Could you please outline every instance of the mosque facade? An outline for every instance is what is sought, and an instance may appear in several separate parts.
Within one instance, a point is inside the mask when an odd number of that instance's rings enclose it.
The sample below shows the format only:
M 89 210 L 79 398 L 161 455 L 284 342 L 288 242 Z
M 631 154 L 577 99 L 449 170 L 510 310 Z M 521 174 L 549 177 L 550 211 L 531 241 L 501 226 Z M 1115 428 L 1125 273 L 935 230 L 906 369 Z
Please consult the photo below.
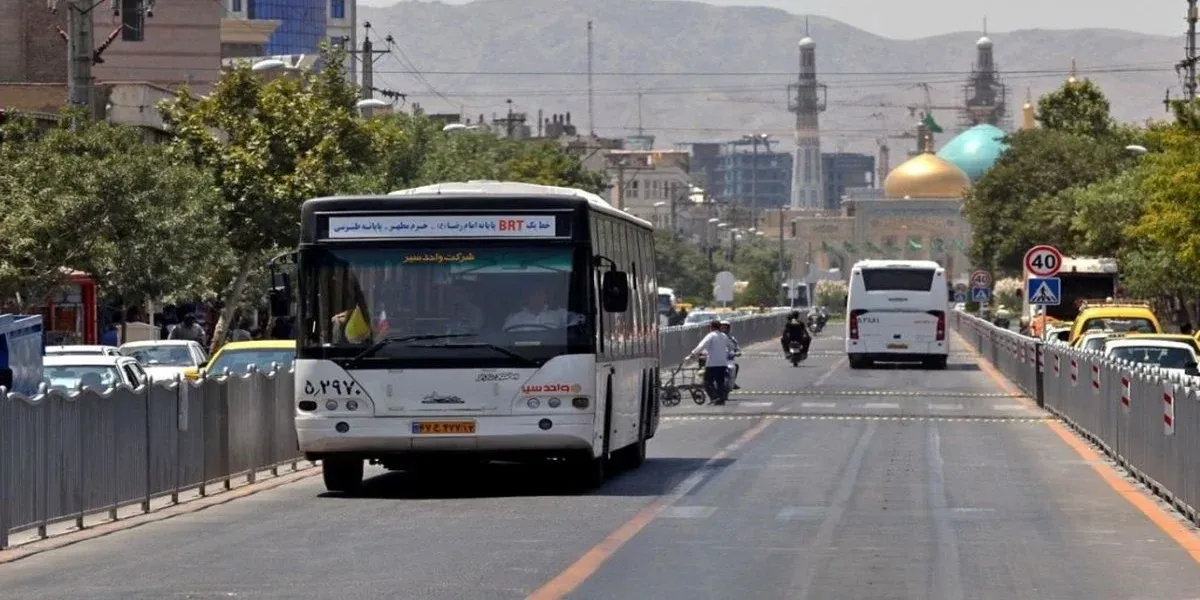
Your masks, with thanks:
M 937 261 L 946 268 L 948 280 L 965 283 L 972 269 L 966 254 L 970 244 L 971 230 L 962 210 L 963 196 L 991 167 L 1004 151 L 1006 132 L 994 123 L 1004 124 L 1002 113 L 990 118 L 976 105 L 973 109 L 973 125 L 947 141 L 936 151 L 935 135 L 941 129 L 928 113 L 917 127 L 918 153 L 890 171 L 880 187 L 850 189 L 838 211 L 777 212 L 759 225 L 766 232 L 789 229 L 785 250 L 793 257 L 791 279 L 817 280 L 837 268 L 844 277 L 856 261 L 871 258 L 920 259 Z M 977 42 L 982 64 L 991 67 L 992 41 L 985 36 Z M 1022 128 L 1033 126 L 1033 106 L 1028 100 L 1023 107 Z M 994 69 L 988 68 L 986 77 L 990 83 L 998 81 Z M 789 227 L 781 227 L 781 219 L 790 219 Z

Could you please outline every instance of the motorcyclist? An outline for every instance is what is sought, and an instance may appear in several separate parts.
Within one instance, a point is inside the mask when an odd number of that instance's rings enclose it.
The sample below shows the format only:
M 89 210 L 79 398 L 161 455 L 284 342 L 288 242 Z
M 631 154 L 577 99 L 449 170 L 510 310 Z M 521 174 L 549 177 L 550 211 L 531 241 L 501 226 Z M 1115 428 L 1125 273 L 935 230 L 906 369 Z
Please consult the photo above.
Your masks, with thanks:
M 781 343 L 785 358 L 790 358 L 790 343 L 793 341 L 801 345 L 801 356 L 807 356 L 811 340 L 811 336 L 805 322 L 799 311 L 792 311 L 785 325 L 781 338 Z
M 726 334 L 732 344 L 729 354 L 729 376 L 730 388 L 735 390 L 741 388 L 737 383 L 737 376 L 741 366 L 736 361 L 736 357 L 740 355 L 740 346 L 737 340 L 731 333 L 731 322 L 727 320 L 720 320 L 720 327 L 721 331 Z

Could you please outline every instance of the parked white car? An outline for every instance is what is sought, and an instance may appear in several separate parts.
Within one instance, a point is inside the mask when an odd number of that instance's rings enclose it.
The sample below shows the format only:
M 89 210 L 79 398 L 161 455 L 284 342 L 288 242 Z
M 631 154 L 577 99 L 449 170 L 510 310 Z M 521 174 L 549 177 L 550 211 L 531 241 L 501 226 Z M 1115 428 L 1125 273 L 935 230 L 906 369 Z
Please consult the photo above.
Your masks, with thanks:
M 146 341 L 129 342 L 120 346 L 120 354 L 133 358 L 141 364 L 152 379 L 156 381 L 172 380 L 191 369 L 198 369 L 207 363 L 208 355 L 204 348 L 197 342 L 188 340 L 152 340 Z
M 1123 337 L 1126 333 L 1109 331 L 1093 331 L 1082 334 L 1077 343 L 1076 348 L 1085 352 L 1097 353 L 1104 354 L 1106 341 Z
M 134 388 L 149 384 L 150 378 L 135 359 L 129 357 L 94 354 L 90 355 L 58 355 L 46 356 L 43 360 L 44 380 L 50 388 L 73 390 L 84 387 L 98 391 L 102 391 L 121 384 Z
M 79 355 L 91 355 L 120 356 L 121 354 L 117 347 L 105 345 L 60 345 L 56 346 L 47 346 L 44 353 L 46 356 Z
M 1200 374 L 1197 370 L 1198 358 L 1193 346 L 1185 342 L 1139 339 L 1113 339 L 1106 342 L 1104 353 L 1109 359 L 1118 359 L 1157 366 L 1165 371 L 1196 376 Z

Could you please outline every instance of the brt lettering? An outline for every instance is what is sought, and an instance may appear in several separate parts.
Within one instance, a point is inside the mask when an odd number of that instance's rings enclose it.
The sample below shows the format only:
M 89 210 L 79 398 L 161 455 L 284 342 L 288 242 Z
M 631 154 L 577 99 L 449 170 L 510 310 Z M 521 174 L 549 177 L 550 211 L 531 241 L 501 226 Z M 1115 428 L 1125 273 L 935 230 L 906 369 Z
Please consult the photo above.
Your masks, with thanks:
M 499 231 L 523 231 L 524 221 L 516 219 L 502 219 L 498 221 L 498 227 Z

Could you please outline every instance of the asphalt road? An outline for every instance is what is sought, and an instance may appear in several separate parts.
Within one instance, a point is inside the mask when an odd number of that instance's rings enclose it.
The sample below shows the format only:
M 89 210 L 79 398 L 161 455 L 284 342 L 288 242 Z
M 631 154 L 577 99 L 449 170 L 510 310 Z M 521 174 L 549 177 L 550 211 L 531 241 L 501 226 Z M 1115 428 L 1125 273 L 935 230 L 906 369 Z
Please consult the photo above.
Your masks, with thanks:
M 449 483 L 378 472 L 360 499 L 325 495 L 317 477 L 199 512 L 76 544 L 0 567 L 0 598 L 106 599 L 155 598 L 382 598 L 449 599 L 553 597 L 596 599 L 1052 599 L 1182 599 L 1200 597 L 1200 564 L 1121 496 L 1046 425 L 1047 415 L 1006 394 L 964 353 L 956 353 L 947 372 L 910 369 L 849 370 L 834 336 L 818 339 L 811 360 L 793 369 L 771 343 L 747 348 L 738 392 L 726 407 L 696 406 L 689 399 L 669 410 L 645 466 L 620 475 L 589 496 L 567 495 L 552 471 L 511 468 L 445 474 Z

